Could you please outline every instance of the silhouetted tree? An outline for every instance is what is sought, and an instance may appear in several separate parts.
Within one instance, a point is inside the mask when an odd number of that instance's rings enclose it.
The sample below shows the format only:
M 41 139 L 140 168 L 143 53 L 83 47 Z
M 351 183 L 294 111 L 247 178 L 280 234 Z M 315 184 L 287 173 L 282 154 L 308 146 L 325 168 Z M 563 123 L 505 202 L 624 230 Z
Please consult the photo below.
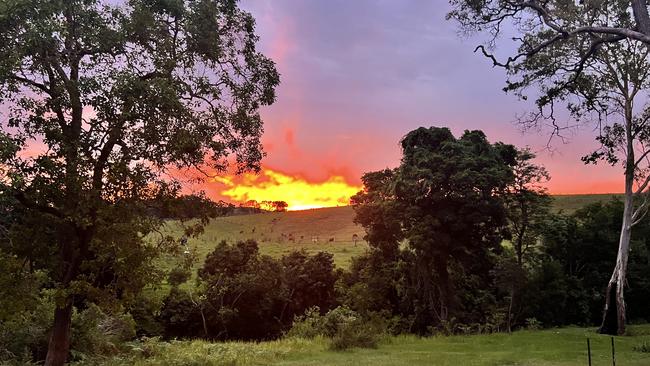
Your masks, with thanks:
M 167 337 L 198 337 L 222 339 L 248 339 L 259 340 L 275 338 L 288 329 L 296 315 L 301 315 L 308 309 L 317 305 L 324 313 L 336 305 L 335 285 L 338 275 L 334 267 L 332 254 L 321 252 L 311 255 L 301 252 L 293 252 L 279 259 L 260 254 L 257 242 L 249 240 L 238 242 L 232 245 L 222 242 L 208 255 L 202 267 L 198 272 L 198 286 L 183 291 L 175 286 L 164 301 L 160 316 Z
M 505 195 L 509 222 L 512 235 L 511 240 L 518 265 L 523 267 L 524 259 L 530 249 L 537 243 L 542 225 L 549 212 L 551 199 L 546 192 L 546 188 L 541 185 L 551 178 L 543 166 L 536 165 L 531 161 L 536 156 L 528 150 L 520 150 L 517 154 L 517 163 L 513 168 L 514 179 L 508 188 L 508 193 Z
M 613 45 L 620 42 L 636 41 L 650 45 L 650 21 L 646 0 L 576 1 L 550 0 L 546 1 L 510 0 L 448 0 L 453 9 L 447 17 L 458 21 L 465 33 L 484 32 L 488 35 L 487 41 L 476 48 L 491 59 L 495 66 L 501 66 L 515 74 L 525 63 L 538 63 L 548 56 L 553 57 L 552 61 L 540 65 L 556 77 L 556 85 L 559 89 L 570 88 L 573 82 L 603 46 Z M 516 52 L 501 60 L 490 52 L 498 41 L 506 35 L 517 44 Z M 532 76 L 513 83 L 507 86 L 517 88 L 537 78 Z M 571 59 L 558 60 L 553 58 L 562 55 L 574 55 Z M 522 36 L 511 37 L 512 30 Z
M 260 203 L 260 207 L 266 210 L 278 212 L 284 212 L 287 210 L 288 204 L 284 201 L 263 201 Z
M 177 195 L 179 186 L 168 179 L 168 169 L 197 167 L 223 173 L 232 161 L 236 171 L 258 170 L 262 152 L 260 140 L 263 125 L 257 109 L 273 102 L 279 78 L 273 62 L 257 51 L 253 16 L 239 9 L 235 1 L 215 0 L 187 1 L 158 1 L 130 0 L 121 5 L 96 0 L 46 1 L 5 1 L 0 8 L 0 102 L 10 108 L 9 118 L 0 135 L 0 194 L 14 197 L 28 212 L 30 231 L 43 233 L 36 242 L 17 227 L 12 233 L 35 249 L 32 263 L 49 273 L 57 304 L 45 365 L 64 365 L 69 352 L 71 317 L 75 303 L 121 298 L 138 291 L 156 272 L 151 260 L 169 241 L 152 246 L 144 237 L 162 222 L 149 216 L 146 203 L 156 197 Z
M 295 251 L 281 258 L 287 289 L 286 305 L 279 317 L 281 322 L 291 321 L 297 315 L 301 315 L 309 308 L 316 306 L 324 313 L 335 306 L 335 283 L 337 279 L 332 253 L 320 252 L 311 256 L 303 251 Z
M 507 226 L 506 213 L 503 196 L 513 179 L 512 169 L 516 162 L 516 149 L 512 146 L 499 143 L 491 145 L 481 131 L 467 131 L 457 140 L 447 128 L 418 128 L 408 133 L 401 141 L 403 155 L 400 166 L 396 169 L 370 173 L 363 175 L 364 189 L 351 199 L 357 212 L 355 220 L 366 228 L 368 241 L 371 247 L 390 258 L 399 252 L 398 243 L 403 239 L 412 255 L 411 290 L 418 304 L 417 316 L 422 326 L 445 323 L 461 308 L 450 271 L 456 266 L 471 274 L 484 274 L 486 279 L 492 265 L 490 253 L 500 251 L 501 233 Z

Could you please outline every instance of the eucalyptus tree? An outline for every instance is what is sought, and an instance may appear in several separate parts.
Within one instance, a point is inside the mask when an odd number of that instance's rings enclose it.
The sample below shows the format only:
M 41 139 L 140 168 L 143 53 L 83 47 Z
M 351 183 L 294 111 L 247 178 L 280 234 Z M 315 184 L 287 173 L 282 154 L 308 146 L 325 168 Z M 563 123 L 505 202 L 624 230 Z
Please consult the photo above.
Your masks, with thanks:
M 586 164 L 604 161 L 613 165 L 622 164 L 624 173 L 625 204 L 615 269 L 607 285 L 601 332 L 619 334 L 625 333 L 625 310 L 624 291 L 630 240 L 633 226 L 643 218 L 647 209 L 649 154 L 647 145 L 650 141 L 647 124 L 650 114 L 645 105 L 650 84 L 646 33 L 647 7 L 644 0 L 624 0 L 567 2 L 563 1 L 519 1 L 499 0 L 480 2 L 458 0 L 451 3 L 456 7 L 449 17 L 457 18 L 466 30 L 487 30 L 491 35 L 489 43 L 478 47 L 497 66 L 505 67 L 509 77 L 505 89 L 525 99 L 532 90 L 536 90 L 536 110 L 521 118 L 520 122 L 528 128 L 550 120 L 554 135 L 560 135 L 566 126 L 560 123 L 557 113 L 558 106 L 566 106 L 570 117 L 577 125 L 590 124 L 598 129 L 600 148 L 582 159 Z M 488 46 L 494 46 L 505 27 L 520 34 L 512 39 L 520 45 L 517 53 L 503 60 L 488 52 Z
M 582 67 L 594 54 L 602 44 L 619 42 L 623 40 L 634 40 L 650 45 L 650 18 L 646 0 L 582 0 L 578 1 L 554 0 L 448 0 L 453 9 L 447 16 L 459 21 L 465 31 L 473 32 L 478 31 L 489 33 L 490 37 L 486 43 L 476 48 L 492 59 L 495 66 L 511 67 L 550 48 L 555 48 L 568 42 L 584 43 L 586 52 L 566 69 L 567 73 L 579 73 Z M 501 61 L 490 52 L 498 38 L 513 30 L 522 35 L 511 38 L 519 46 L 518 51 Z M 616 13 L 616 18 L 603 17 L 603 8 Z M 537 38 L 534 34 L 544 34 L 543 39 Z
M 634 41 L 626 41 L 620 44 L 604 46 L 598 55 L 598 62 L 591 66 L 583 78 L 586 82 L 579 90 L 589 96 L 576 111 L 589 111 L 597 113 L 601 131 L 597 139 L 601 144 L 600 148 L 582 159 L 587 163 L 595 163 L 604 161 L 612 165 L 622 165 L 624 173 L 624 208 L 616 264 L 606 290 L 603 320 L 600 328 L 601 332 L 618 335 L 625 333 L 626 309 L 624 298 L 632 228 L 644 219 L 649 207 L 650 179 L 650 109 L 647 100 L 650 89 L 650 69 L 648 46 Z
M 142 287 L 154 271 L 151 260 L 162 248 L 148 243 L 144 236 L 156 230 L 162 221 L 151 216 L 146 203 L 176 194 L 180 187 L 170 172 L 188 169 L 213 172 L 258 170 L 263 153 L 260 142 L 263 127 L 258 108 L 273 103 L 279 76 L 272 61 L 257 50 L 254 17 L 238 8 L 235 0 L 127 0 L 119 2 L 92 0 L 1 0 L 0 5 L 0 97 L 4 118 L 0 135 L 0 194 L 16 200 L 27 213 L 13 229 L 13 251 L 30 257 L 31 262 L 49 273 L 57 302 L 45 365 L 62 365 L 68 356 L 72 308 L 89 301 L 110 304 L 116 299 L 125 299 Z M 170 241 L 162 241 L 163 247 L 174 245 Z

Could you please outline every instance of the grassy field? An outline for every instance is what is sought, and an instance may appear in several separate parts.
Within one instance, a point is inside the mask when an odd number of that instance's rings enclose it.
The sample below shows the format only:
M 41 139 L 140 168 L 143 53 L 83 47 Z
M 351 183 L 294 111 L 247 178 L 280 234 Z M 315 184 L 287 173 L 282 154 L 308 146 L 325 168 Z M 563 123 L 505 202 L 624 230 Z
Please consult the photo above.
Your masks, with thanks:
M 333 254 L 337 267 L 347 268 L 353 257 L 362 254 L 369 246 L 362 240 L 364 233 L 363 228 L 353 223 L 354 212 L 351 206 L 278 213 L 271 212 L 258 214 L 222 217 L 213 220 L 206 226 L 204 235 L 189 240 L 188 244 L 196 253 L 200 264 L 206 256 L 222 239 L 232 243 L 239 240 L 254 239 L 258 241 L 262 253 L 278 257 L 291 251 L 303 249 L 310 253 L 325 251 Z M 611 200 L 617 194 L 595 194 L 593 195 L 566 195 L 554 196 L 553 210 L 570 213 L 589 203 Z M 171 222 L 167 229 L 179 233 L 179 227 Z M 360 238 L 355 246 L 353 241 L 354 233 Z
M 622 194 L 584 194 L 582 195 L 557 195 L 553 196 L 553 207 L 554 211 L 563 211 L 566 213 L 570 213 L 589 204 L 597 202 L 606 202 L 611 200 L 616 197 L 622 198 Z
M 231 243 L 239 240 L 254 239 L 258 242 L 262 253 L 277 257 L 295 250 L 305 249 L 309 254 L 324 251 L 334 254 L 335 265 L 342 267 L 348 267 L 352 257 L 362 254 L 368 247 L 362 238 L 365 233 L 361 227 L 353 223 L 354 212 L 351 207 L 337 207 L 300 211 L 280 213 L 270 212 L 257 214 L 221 217 L 213 220 L 206 226 L 204 234 L 197 238 L 193 238 L 188 241 L 189 246 L 195 250 L 201 264 L 207 254 L 223 239 Z M 171 223 L 167 229 L 178 232 L 180 228 L 175 224 Z M 355 233 L 358 238 L 356 246 L 352 239 Z
M 295 339 L 284 339 L 276 341 L 255 343 L 234 342 L 216 343 L 201 341 L 173 341 L 169 343 L 158 341 L 134 345 L 132 353 L 119 359 L 105 360 L 104 365 L 254 365 L 311 366 L 329 365 L 334 366 L 352 365 L 361 366 L 425 366 L 486 366 L 507 365 L 552 366 L 587 365 L 586 339 L 591 338 L 593 366 L 611 365 L 610 337 L 596 334 L 593 329 L 577 328 L 563 328 L 538 331 L 519 331 L 512 334 L 501 334 L 420 338 L 413 336 L 389 337 L 375 349 L 354 349 L 349 351 L 337 352 L 329 350 L 327 340 L 319 338 L 313 340 Z M 633 349 L 644 344 L 650 345 L 650 325 L 630 326 L 631 336 L 615 337 L 616 365 L 631 366 L 650 365 L 650 354 Z

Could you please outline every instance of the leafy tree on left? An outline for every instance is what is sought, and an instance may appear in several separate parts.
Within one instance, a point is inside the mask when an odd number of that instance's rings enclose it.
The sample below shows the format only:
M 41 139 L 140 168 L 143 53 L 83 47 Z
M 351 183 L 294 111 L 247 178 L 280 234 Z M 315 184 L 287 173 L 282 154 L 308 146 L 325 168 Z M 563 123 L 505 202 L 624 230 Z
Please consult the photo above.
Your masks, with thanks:
M 62 365 L 67 359 L 70 342 L 70 325 L 73 308 L 87 303 L 114 304 L 114 299 L 126 299 L 143 287 L 155 272 L 151 259 L 174 243 L 165 240 L 154 246 L 143 239 L 162 223 L 148 215 L 150 202 L 176 195 L 181 185 L 168 173 L 190 168 L 219 173 L 231 168 L 239 172 L 257 170 L 263 154 L 260 139 L 263 129 L 258 109 L 274 102 L 279 76 L 272 61 L 256 50 L 255 22 L 251 15 L 239 9 L 235 0 L 130 0 L 118 4 L 93 0 L 1 0 L 0 5 L 0 98 L 4 118 L 0 135 L 0 193 L 16 217 L 10 224 L 6 251 L 26 259 L 33 269 L 46 271 L 57 294 L 57 305 L 45 365 Z

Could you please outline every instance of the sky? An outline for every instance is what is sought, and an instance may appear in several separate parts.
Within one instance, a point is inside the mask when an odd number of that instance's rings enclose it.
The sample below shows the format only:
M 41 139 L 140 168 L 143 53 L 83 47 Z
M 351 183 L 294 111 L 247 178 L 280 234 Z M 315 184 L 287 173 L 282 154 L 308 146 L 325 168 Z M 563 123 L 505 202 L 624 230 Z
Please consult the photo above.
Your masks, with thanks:
M 400 154 L 398 142 L 409 131 L 421 126 L 448 126 L 457 136 L 467 129 L 482 129 L 492 142 L 500 141 L 531 149 L 538 154 L 537 162 L 544 165 L 553 177 L 547 186 L 551 194 L 622 192 L 622 169 L 605 166 L 585 166 L 579 159 L 597 147 L 594 131 L 589 126 L 567 133 L 565 141 L 556 139 L 551 142 L 552 150 L 546 149 L 549 130 L 522 132 L 515 122 L 517 116 L 533 108 L 532 102 L 521 101 L 501 90 L 505 83 L 505 72 L 492 66 L 491 61 L 472 51 L 480 40 L 479 36 L 461 36 L 455 22 L 444 20 L 449 7 L 446 1 L 316 0 L 242 0 L 240 6 L 256 18 L 260 50 L 275 61 L 281 77 L 276 103 L 261 110 L 266 127 L 263 142 L 267 155 L 263 162 L 264 171 L 260 177 L 215 181 L 206 188 L 213 197 L 225 197 L 233 200 L 281 198 L 277 194 L 263 195 L 269 188 L 297 181 L 317 187 L 339 179 L 351 187 L 359 188 L 362 173 L 399 165 Z M 285 177 L 285 181 L 275 180 L 264 172 Z M 507 55 L 508 48 L 503 48 L 496 51 Z

